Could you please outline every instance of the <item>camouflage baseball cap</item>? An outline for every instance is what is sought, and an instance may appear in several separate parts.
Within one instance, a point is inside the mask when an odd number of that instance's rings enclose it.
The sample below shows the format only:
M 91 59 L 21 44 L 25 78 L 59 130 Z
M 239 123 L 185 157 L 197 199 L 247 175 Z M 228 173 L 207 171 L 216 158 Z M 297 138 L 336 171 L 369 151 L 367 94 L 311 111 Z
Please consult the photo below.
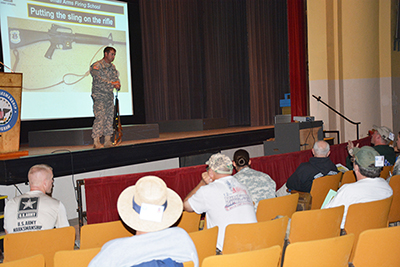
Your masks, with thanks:
M 220 153 L 216 153 L 218 154 L 213 154 L 205 164 L 206 164 L 215 172 L 221 174 L 232 174 L 233 167 L 232 162 L 229 157 Z
M 375 149 L 369 146 L 363 146 L 362 148 L 354 147 L 353 151 L 354 155 L 354 158 L 358 165 L 359 165 L 364 168 L 371 168 L 371 165 L 375 166 L 375 157 L 380 155 Z
M 392 141 L 394 141 L 394 135 L 390 129 L 388 127 L 384 126 L 379 127 L 375 125 L 373 125 L 373 129 L 375 129 L 382 137 L 384 139 L 389 142 Z

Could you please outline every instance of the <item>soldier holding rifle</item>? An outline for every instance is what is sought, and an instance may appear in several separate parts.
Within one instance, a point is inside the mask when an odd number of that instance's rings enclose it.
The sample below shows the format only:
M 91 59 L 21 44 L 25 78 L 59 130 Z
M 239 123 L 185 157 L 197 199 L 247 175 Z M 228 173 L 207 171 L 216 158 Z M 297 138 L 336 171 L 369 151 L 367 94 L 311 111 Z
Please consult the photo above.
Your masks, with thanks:
M 120 81 L 118 77 L 118 72 L 112 63 L 116 54 L 116 49 L 112 47 L 106 47 L 104 50 L 104 58 L 91 65 L 90 72 L 93 78 L 92 87 L 93 111 L 95 117 L 92 132 L 92 137 L 94 141 L 94 148 L 99 148 L 103 147 L 100 141 L 100 136 L 105 136 L 104 148 L 113 146 L 111 139 L 113 132 L 113 120 L 114 110 L 113 97 L 114 99 L 113 91 L 115 87 L 118 91 L 120 88 Z

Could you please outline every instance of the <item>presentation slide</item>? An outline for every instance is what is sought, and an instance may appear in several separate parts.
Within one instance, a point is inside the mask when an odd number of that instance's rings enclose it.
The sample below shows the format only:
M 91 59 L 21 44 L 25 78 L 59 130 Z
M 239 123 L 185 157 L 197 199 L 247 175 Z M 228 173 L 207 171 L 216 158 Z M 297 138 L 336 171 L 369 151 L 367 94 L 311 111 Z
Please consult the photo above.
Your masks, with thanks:
M 119 76 L 121 83 L 121 89 L 118 93 L 120 115 L 133 115 L 132 88 L 127 2 L 98 0 L 94 1 L 74 0 L 0 0 L 0 24 L 3 56 L 4 72 L 14 72 L 23 74 L 23 83 L 21 113 L 21 119 L 25 121 L 72 118 L 84 118 L 93 116 L 91 93 L 92 79 L 89 71 L 91 64 L 103 58 L 103 50 L 107 45 L 116 48 L 116 56 L 113 63 L 119 72 Z

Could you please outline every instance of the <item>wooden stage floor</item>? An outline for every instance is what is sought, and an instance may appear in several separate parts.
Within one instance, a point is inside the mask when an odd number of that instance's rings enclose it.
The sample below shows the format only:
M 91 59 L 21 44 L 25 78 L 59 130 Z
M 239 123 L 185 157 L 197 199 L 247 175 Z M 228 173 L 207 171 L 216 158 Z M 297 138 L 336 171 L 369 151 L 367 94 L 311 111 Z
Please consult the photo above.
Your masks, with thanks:
M 163 141 L 169 141 L 190 138 L 209 136 L 220 135 L 235 133 L 269 129 L 273 129 L 275 127 L 273 126 L 246 127 L 231 127 L 220 129 L 197 131 L 182 132 L 160 133 L 158 138 L 154 138 L 138 140 L 127 141 L 123 141 L 119 146 L 125 146 L 138 144 L 151 143 Z M 28 151 L 30 156 L 34 156 L 50 154 L 60 151 L 77 151 L 92 150 L 94 145 L 76 146 L 64 146 L 42 147 L 31 147 L 27 144 L 22 144 L 19 151 Z

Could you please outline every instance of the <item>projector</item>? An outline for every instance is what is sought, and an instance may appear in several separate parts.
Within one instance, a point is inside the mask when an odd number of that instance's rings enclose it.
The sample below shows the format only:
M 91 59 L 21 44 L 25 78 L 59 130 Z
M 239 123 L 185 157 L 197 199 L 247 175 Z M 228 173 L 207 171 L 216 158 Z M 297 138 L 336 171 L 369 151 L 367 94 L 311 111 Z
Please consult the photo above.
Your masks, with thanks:
M 303 122 L 310 122 L 315 121 L 315 117 L 313 116 L 294 116 L 293 119 L 294 121 Z

